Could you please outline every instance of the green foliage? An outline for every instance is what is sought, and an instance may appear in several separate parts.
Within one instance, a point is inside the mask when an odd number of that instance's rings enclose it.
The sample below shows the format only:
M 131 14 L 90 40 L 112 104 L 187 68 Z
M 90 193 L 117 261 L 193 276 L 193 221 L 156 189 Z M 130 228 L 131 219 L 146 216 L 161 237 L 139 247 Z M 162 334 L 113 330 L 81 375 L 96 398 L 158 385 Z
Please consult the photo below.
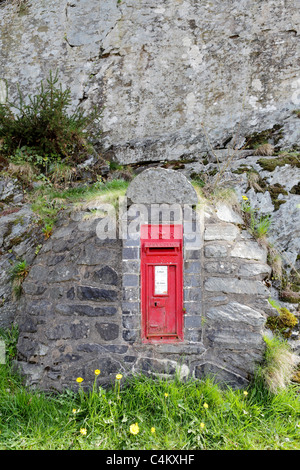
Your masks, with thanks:
M 0 431 L 0 450 L 15 450 L 37 449 L 66 450 L 96 449 L 101 450 L 181 450 L 225 450 L 300 449 L 300 429 L 299 425 L 300 405 L 298 393 L 299 388 L 290 387 L 275 395 L 271 393 L 258 381 L 246 390 L 234 390 L 230 388 L 221 388 L 209 378 L 202 380 L 189 379 L 183 382 L 177 377 L 171 380 L 137 375 L 126 380 L 120 378 L 112 387 L 105 389 L 100 386 L 101 374 L 96 376 L 92 389 L 86 390 L 82 382 L 77 393 L 67 390 L 60 394 L 51 395 L 43 393 L 38 390 L 26 390 L 17 375 L 13 375 L 6 365 L 0 368 L 0 408 L 1 412 Z M 138 431 L 135 435 L 130 431 L 131 425 L 137 423 Z
M 6 353 L 6 359 L 9 364 L 10 364 L 13 359 L 15 358 L 17 354 L 17 350 L 16 346 L 18 338 L 19 330 L 17 326 L 13 325 L 10 329 L 6 329 L 0 328 L 0 339 L 4 341 L 5 345 Z
M 296 370 L 298 359 L 291 351 L 290 347 L 284 338 L 275 335 L 271 338 L 266 337 L 264 338 L 266 345 L 264 364 L 257 370 L 257 375 L 263 382 L 267 390 L 275 394 L 288 388 L 291 382 L 293 375 Z
M 69 115 L 68 111 L 71 106 L 71 92 L 70 88 L 63 89 L 62 84 L 58 83 L 57 72 L 54 76 L 50 71 L 50 75 L 46 80 L 46 85 L 42 81 L 36 95 L 30 95 L 26 103 L 19 88 L 19 101 L 15 103 L 8 102 L 0 105 L 0 137 L 2 141 L 1 154 L 10 158 L 14 162 L 29 162 L 38 167 L 41 171 L 48 172 L 51 163 L 63 160 L 68 161 L 81 162 L 87 155 L 89 150 L 88 139 L 93 133 L 92 128 L 100 118 L 100 113 L 96 109 L 87 116 L 78 106 Z
M 259 209 L 252 208 L 248 199 L 246 196 L 243 196 L 243 201 L 241 207 L 243 214 L 244 212 L 244 217 L 247 224 L 251 233 L 257 238 L 262 238 L 266 236 L 268 232 L 271 225 L 272 219 L 270 214 L 263 215 L 265 214 L 260 214 Z
M 285 338 L 289 338 L 293 329 L 298 323 L 297 318 L 286 308 L 281 306 L 274 302 L 270 302 L 272 306 L 276 308 L 280 316 L 269 316 L 266 322 L 266 326 L 271 330 L 277 333 Z
M 11 268 L 10 273 L 12 283 L 13 287 L 13 292 L 15 296 L 17 299 L 21 296 L 22 290 L 22 284 L 29 272 L 29 268 L 28 264 L 26 260 L 21 260 L 16 262 L 14 266 Z

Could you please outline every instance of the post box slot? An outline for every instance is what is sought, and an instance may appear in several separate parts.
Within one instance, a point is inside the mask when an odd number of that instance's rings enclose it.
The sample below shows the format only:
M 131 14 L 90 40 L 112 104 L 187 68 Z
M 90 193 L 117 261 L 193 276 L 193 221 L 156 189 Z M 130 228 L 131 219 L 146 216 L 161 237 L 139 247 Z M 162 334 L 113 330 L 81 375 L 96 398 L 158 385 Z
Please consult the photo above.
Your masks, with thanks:
M 161 251 L 168 252 L 174 252 L 176 249 L 176 247 L 149 247 L 148 249 L 150 253 L 160 253 Z

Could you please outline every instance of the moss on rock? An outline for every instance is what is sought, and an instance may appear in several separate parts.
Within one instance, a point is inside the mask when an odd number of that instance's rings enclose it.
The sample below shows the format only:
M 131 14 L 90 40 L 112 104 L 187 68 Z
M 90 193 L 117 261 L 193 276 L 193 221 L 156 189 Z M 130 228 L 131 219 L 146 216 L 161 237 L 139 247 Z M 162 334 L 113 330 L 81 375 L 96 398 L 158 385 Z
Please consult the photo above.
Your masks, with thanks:
M 298 320 L 295 315 L 292 314 L 287 308 L 283 307 L 279 307 L 278 310 L 279 316 L 269 316 L 266 323 L 266 327 L 272 331 L 280 333 L 284 338 L 290 338 L 293 328 L 298 324 Z

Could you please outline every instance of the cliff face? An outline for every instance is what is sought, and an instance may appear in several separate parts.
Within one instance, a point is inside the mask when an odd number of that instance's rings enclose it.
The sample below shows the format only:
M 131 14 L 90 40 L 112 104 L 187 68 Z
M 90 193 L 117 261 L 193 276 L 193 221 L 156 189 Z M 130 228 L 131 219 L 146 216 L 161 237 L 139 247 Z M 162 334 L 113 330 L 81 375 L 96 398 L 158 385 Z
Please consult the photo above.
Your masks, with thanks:
M 2 102 L 6 97 L 6 80 L 10 99 L 15 96 L 18 83 L 25 94 L 34 93 L 38 84 L 52 70 L 58 70 L 61 82 L 71 87 L 74 102 L 89 110 L 94 104 L 103 106 L 103 149 L 105 158 L 117 160 L 122 163 L 197 158 L 211 146 L 223 149 L 234 137 L 241 136 L 240 145 L 245 142 L 244 137 L 276 126 L 277 134 L 274 143 L 284 149 L 298 144 L 299 138 L 299 119 L 293 111 L 300 109 L 299 48 L 300 18 L 298 0 L 263 0 L 255 3 L 250 0 L 217 0 L 213 2 L 193 0 L 165 0 L 159 3 L 148 0 L 75 0 L 71 2 L 56 0 L 33 0 L 24 3 L 18 12 L 15 5 L 5 1 L 0 7 L 0 65 L 1 69 L 0 98 Z

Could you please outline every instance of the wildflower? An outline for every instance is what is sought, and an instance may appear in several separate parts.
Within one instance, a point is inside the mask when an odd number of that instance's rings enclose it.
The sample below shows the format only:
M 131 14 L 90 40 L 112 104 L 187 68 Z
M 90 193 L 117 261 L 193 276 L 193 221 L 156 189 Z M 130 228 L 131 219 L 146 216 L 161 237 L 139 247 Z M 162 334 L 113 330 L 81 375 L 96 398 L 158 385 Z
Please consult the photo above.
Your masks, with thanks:
M 243 392 L 244 396 L 247 396 L 249 394 L 247 393 L 249 392 L 245 391 Z
M 134 423 L 136 424 L 132 424 L 130 427 L 130 432 L 135 435 L 139 433 L 139 428 L 138 423 Z
M 206 403 L 205 402 L 203 406 L 206 410 L 208 408 L 208 404 Z
M 151 427 L 151 433 L 155 433 L 155 427 Z
M 166 393 L 163 395 L 167 398 L 169 395 L 170 394 Z
M 76 408 L 72 409 L 72 413 L 74 414 L 78 411 L 75 409 Z
M 243 194 L 242 199 L 245 201 L 249 200 L 248 199 L 248 197 L 244 195 Z
M 202 429 L 206 426 L 205 425 L 202 421 L 200 424 L 200 428 Z
M 121 375 L 123 374 L 117 374 L 116 377 L 117 380 L 121 380 L 123 376 Z
M 87 433 L 87 432 L 86 428 L 82 428 L 81 427 L 80 432 L 82 435 L 86 435 Z
M 99 375 L 100 374 L 100 370 L 98 369 L 97 369 L 94 371 L 95 375 Z
M 84 379 L 80 377 L 79 376 L 76 380 L 76 382 L 80 383 L 83 382 Z

